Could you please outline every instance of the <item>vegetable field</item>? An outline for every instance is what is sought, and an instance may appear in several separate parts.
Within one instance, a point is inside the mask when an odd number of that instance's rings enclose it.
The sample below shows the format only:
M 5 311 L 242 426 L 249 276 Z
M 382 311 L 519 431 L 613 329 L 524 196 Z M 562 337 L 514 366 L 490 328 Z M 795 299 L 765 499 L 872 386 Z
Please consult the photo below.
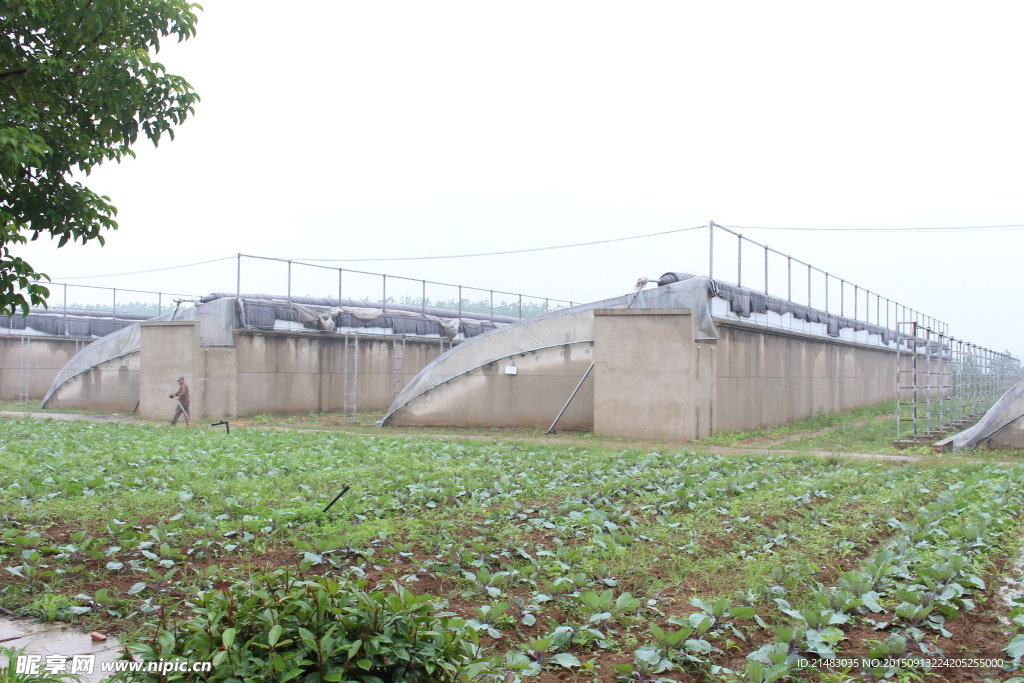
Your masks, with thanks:
M 14 615 L 70 621 L 123 633 L 143 657 L 215 658 L 222 670 L 264 666 L 253 680 L 385 680 L 385 666 L 441 651 L 450 663 L 435 671 L 413 662 L 403 680 L 682 681 L 1010 680 L 1024 651 L 1024 617 L 999 590 L 1021 550 L 1024 467 L 937 460 L 900 463 L 804 456 L 739 457 L 687 451 L 615 452 L 514 442 L 452 441 L 252 430 L 221 432 L 115 424 L 0 419 L 0 607 Z M 383 640 L 362 638 L 384 612 L 395 615 Z M 326 513 L 322 511 L 346 482 L 352 489 Z M 254 617 L 244 624 L 237 616 L 248 608 Z

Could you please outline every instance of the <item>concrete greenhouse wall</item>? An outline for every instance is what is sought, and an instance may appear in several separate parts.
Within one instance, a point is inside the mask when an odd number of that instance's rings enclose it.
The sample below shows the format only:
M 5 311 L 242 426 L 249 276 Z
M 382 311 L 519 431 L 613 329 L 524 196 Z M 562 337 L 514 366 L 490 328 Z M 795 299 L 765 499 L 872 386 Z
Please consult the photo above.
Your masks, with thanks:
M 388 424 L 413 425 L 547 428 L 594 357 L 595 368 L 557 426 L 561 429 L 581 429 L 612 437 L 688 441 L 721 432 L 777 425 L 820 411 L 838 411 L 890 400 L 895 397 L 895 349 L 852 341 L 728 320 L 715 320 L 720 339 L 694 342 L 693 317 L 689 309 L 609 309 L 594 310 L 594 341 L 532 352 L 476 369 L 437 386 L 393 413 Z M 505 375 L 502 367 L 515 359 L 519 369 L 516 375 Z
M 32 335 L 25 338 L 29 340 L 29 398 L 37 400 L 42 400 L 60 369 L 80 350 L 94 340 L 88 339 Z M 0 399 L 19 399 L 21 374 L 21 335 L 0 335 Z

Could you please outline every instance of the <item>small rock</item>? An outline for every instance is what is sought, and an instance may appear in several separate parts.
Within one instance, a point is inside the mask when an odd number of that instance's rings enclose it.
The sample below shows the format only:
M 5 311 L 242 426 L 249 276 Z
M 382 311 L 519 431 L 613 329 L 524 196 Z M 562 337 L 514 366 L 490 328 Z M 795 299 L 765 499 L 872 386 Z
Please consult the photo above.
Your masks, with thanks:
M 107 640 L 107 636 L 98 632 L 93 632 L 90 634 L 93 641 L 101 642 Z

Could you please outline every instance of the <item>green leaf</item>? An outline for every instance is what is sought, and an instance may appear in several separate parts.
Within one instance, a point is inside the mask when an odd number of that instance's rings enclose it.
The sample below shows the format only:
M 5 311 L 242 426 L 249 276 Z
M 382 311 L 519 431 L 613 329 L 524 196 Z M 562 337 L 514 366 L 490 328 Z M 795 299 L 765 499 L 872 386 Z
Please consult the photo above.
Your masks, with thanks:
M 568 668 L 581 666 L 580 661 L 574 655 L 567 653 L 558 653 L 552 657 L 552 661 L 553 661 L 563 667 Z
M 1019 657 L 1024 657 L 1024 634 L 1016 634 L 1010 641 L 1007 647 L 1004 649 L 1012 659 L 1016 659 Z

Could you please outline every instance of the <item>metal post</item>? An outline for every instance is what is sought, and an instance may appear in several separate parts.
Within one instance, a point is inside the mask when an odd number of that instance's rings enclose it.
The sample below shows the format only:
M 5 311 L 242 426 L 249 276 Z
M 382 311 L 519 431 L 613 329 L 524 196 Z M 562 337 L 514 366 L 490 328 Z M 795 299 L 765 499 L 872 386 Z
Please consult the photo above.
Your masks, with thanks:
M 115 288 L 111 291 L 113 291 L 113 300 L 112 317 L 115 321 L 116 319 L 116 288 Z
M 292 268 L 292 263 L 290 259 L 286 262 L 288 263 L 287 280 L 287 298 L 290 304 L 292 299 L 291 292 L 291 284 L 292 280 L 291 276 Z
M 765 246 L 764 251 L 764 281 L 765 285 L 764 290 L 767 297 L 768 294 L 768 261 L 769 253 L 768 248 L 769 247 Z
M 65 325 L 64 328 L 64 336 L 70 336 L 69 334 L 67 322 L 67 284 L 64 284 L 63 287 L 63 316 Z
M 490 316 L 492 323 L 494 320 L 494 298 L 493 294 L 494 294 L 493 290 L 490 290 Z
M 240 297 L 240 276 L 241 258 L 241 254 L 237 252 L 236 260 L 236 299 Z
M 382 313 L 386 311 L 386 279 L 387 277 L 385 273 L 382 277 L 383 288 L 382 291 Z
M 738 263 L 737 282 L 737 286 L 742 286 L 742 242 L 743 240 L 742 235 L 737 235 L 738 239 Z
M 458 311 L 460 324 L 461 326 L 462 310 L 462 287 L 460 284 L 458 287 L 458 295 L 459 299 L 458 306 Z M 457 329 L 456 334 L 459 333 Z
M 549 301 L 546 297 L 545 302 L 545 306 L 544 311 L 545 313 L 549 312 Z
M 422 285 L 421 308 L 421 314 L 425 315 L 426 291 L 425 280 L 421 280 Z
M 343 305 L 342 304 L 342 277 L 343 269 L 338 267 L 338 296 L 339 306 Z
M 811 296 L 812 288 L 812 269 L 810 265 L 808 265 L 807 268 L 808 283 L 807 284 L 807 302 L 808 307 L 812 307 L 812 294 Z
M 162 293 L 158 293 L 158 316 L 162 315 Z
M 859 289 L 857 285 L 855 285 L 854 298 L 854 312 L 853 316 L 854 320 L 858 320 L 858 309 Z
M 558 422 L 586 379 L 594 368 L 595 363 L 591 362 L 583 376 L 576 386 L 566 402 L 563 406 L 547 431 L 547 433 L 552 433 L 554 430 Z
M 840 298 L 841 308 L 840 315 L 845 317 L 845 280 L 840 279 Z
M 713 279 L 713 269 L 714 247 L 714 224 L 712 221 L 709 225 L 709 274 L 708 272 L 709 279 Z
M 788 256 L 787 271 L 788 269 L 787 276 L 788 285 L 787 288 L 787 300 L 792 302 L 792 257 Z
M 828 313 L 829 309 L 829 276 L 827 272 L 825 274 L 825 312 Z

